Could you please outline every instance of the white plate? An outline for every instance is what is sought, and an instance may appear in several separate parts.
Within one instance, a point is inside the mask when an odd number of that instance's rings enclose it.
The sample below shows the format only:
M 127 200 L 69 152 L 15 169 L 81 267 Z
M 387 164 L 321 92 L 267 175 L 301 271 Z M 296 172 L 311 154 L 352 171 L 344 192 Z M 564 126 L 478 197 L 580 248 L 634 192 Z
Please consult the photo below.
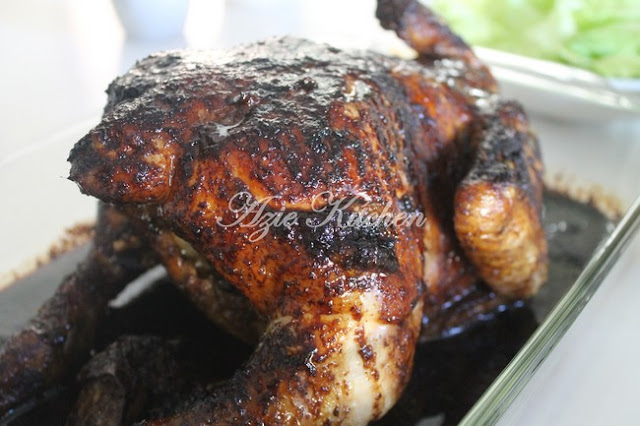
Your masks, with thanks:
M 486 48 L 476 47 L 475 50 L 480 58 L 490 66 L 493 73 L 500 83 L 503 94 L 521 101 L 529 111 L 559 119 L 575 121 L 604 121 L 618 119 L 640 119 L 640 79 L 614 79 L 604 78 L 591 72 L 561 64 L 522 56 Z

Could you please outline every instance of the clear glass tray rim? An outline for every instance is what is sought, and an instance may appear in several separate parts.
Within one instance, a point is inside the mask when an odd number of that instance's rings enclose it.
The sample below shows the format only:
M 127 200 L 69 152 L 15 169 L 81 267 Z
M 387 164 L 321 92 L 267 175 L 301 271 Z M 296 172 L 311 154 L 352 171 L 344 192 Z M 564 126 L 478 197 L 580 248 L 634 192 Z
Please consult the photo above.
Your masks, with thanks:
M 640 196 L 638 196 L 609 236 L 594 254 L 569 290 L 507 366 L 493 382 L 459 424 L 464 426 L 495 425 L 533 376 L 542 363 L 571 326 L 598 288 L 618 259 L 618 255 L 628 244 L 632 237 L 640 228 Z

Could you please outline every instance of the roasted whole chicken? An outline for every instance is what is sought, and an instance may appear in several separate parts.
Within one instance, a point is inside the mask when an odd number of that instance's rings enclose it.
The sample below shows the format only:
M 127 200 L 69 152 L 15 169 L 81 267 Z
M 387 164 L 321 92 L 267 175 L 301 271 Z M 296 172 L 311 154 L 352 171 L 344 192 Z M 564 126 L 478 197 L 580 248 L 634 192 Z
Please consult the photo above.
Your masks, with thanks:
M 377 15 L 384 28 L 393 30 L 419 54 L 413 61 L 362 51 L 346 51 L 290 37 L 267 40 L 223 53 L 175 51 L 151 55 L 111 84 L 103 120 L 72 148 L 70 177 L 83 192 L 102 200 L 93 251 L 26 329 L 11 338 L 1 350 L 0 410 L 5 411 L 71 373 L 87 356 L 103 307 L 134 277 L 156 263 L 163 263 L 172 281 L 218 326 L 257 347 L 245 366 L 188 411 L 165 418 L 147 420 L 145 424 L 365 424 L 383 416 L 398 399 L 410 376 L 416 342 L 465 323 L 501 301 L 525 298 L 535 293 L 547 277 L 547 248 L 541 223 L 542 167 L 536 139 L 519 104 L 499 98 L 494 79 L 470 48 L 420 2 L 407 0 L 379 0 Z

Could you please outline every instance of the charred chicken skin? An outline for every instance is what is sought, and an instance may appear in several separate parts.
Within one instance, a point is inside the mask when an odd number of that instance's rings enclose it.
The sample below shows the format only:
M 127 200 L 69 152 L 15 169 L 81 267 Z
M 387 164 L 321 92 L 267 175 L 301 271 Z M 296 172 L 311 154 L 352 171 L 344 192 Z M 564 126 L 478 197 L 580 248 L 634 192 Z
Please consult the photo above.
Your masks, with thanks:
M 111 84 L 103 121 L 77 144 L 70 154 L 71 178 L 84 192 L 109 204 L 113 215 L 121 215 L 145 248 L 165 266 L 171 279 L 217 324 L 245 341 L 258 341 L 254 354 L 240 371 L 213 390 L 209 398 L 186 412 L 145 424 L 365 424 L 382 416 L 396 402 L 410 376 L 415 346 L 421 334 L 437 333 L 443 308 L 480 290 L 510 300 L 533 295 L 546 279 L 546 243 L 541 225 L 542 167 L 536 139 L 519 104 L 498 98 L 495 80 L 466 44 L 416 0 L 379 1 L 377 15 L 383 27 L 393 30 L 419 54 L 413 61 L 360 51 L 345 51 L 290 37 L 261 42 L 224 53 L 176 51 L 151 55 Z M 425 220 L 345 224 L 346 218 L 370 216 L 421 217 Z M 44 364 L 31 391 L 56 378 Z M 257 230 L 260 219 L 289 216 L 294 219 Z M 483 310 L 491 305 L 487 298 L 478 298 Z M 15 395 L 3 408 L 21 399 Z M 2 391 L 8 385 L 3 370 Z M 120 260 L 112 256 L 113 269 Z

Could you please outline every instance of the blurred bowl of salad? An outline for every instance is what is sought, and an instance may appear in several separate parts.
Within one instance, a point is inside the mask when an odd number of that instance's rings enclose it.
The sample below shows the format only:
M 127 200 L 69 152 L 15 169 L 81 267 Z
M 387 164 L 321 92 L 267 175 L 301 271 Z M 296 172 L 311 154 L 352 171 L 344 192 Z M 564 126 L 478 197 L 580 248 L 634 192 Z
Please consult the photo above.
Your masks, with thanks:
M 468 42 L 476 47 L 479 55 L 491 65 L 505 92 L 523 99 L 530 108 L 538 112 L 563 118 L 582 119 L 640 118 L 640 0 L 427 0 L 428 4 L 448 22 L 450 26 Z

